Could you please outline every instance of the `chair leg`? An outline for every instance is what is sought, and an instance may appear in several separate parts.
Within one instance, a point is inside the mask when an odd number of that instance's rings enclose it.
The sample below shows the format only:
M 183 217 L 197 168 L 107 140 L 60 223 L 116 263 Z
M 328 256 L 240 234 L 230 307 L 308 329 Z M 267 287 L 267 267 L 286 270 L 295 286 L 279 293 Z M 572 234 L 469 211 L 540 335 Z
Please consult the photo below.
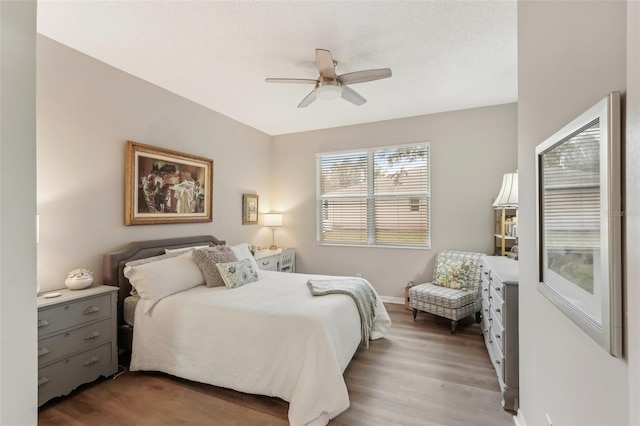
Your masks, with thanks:
M 416 319 L 417 314 L 418 310 L 415 308 L 413 308 L 412 311 L 413 320 L 415 321 Z
M 455 334 L 458 322 L 459 321 L 452 320 L 451 323 L 451 334 Z
M 475 315 L 476 323 L 480 323 L 481 321 L 481 312 L 479 311 L 475 313 Z

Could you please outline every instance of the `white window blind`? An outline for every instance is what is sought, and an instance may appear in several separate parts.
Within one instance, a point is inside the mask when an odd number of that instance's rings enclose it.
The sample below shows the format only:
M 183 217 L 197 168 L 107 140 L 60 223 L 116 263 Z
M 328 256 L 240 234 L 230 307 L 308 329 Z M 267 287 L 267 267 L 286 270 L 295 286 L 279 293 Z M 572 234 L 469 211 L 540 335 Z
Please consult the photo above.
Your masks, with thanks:
M 430 222 L 429 143 L 417 144 L 334 153 L 318 154 L 316 158 L 317 168 L 317 241 L 321 244 L 374 245 L 408 247 L 430 247 Z

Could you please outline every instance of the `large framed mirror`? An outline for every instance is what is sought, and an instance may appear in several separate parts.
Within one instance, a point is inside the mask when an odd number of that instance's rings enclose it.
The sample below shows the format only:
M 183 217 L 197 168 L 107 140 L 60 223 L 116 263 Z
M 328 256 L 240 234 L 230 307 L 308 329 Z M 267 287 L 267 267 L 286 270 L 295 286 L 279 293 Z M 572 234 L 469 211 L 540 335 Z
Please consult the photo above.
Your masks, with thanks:
M 621 271 L 622 250 L 621 233 L 620 105 L 620 93 L 613 92 L 542 143 L 536 149 L 537 197 L 538 218 L 537 223 L 538 239 L 539 291 L 613 356 L 622 356 Z

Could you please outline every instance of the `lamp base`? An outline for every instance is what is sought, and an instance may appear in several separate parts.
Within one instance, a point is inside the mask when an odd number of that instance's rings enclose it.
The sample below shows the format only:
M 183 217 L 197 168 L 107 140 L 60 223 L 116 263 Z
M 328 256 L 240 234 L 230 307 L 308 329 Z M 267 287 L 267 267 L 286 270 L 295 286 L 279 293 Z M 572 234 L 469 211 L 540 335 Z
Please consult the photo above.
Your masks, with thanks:
M 268 248 L 271 250 L 276 250 L 279 248 L 275 245 L 272 245 Z

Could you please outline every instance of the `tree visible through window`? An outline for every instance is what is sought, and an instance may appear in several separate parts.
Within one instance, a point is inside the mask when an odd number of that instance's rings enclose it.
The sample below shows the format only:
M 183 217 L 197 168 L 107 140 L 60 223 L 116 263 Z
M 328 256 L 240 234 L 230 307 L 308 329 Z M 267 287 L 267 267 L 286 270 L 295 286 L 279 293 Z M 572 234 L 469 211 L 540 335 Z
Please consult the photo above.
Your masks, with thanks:
M 374 245 L 413 247 L 430 247 L 430 217 L 429 143 L 417 144 L 334 153 L 317 154 L 317 241 L 322 244 Z

